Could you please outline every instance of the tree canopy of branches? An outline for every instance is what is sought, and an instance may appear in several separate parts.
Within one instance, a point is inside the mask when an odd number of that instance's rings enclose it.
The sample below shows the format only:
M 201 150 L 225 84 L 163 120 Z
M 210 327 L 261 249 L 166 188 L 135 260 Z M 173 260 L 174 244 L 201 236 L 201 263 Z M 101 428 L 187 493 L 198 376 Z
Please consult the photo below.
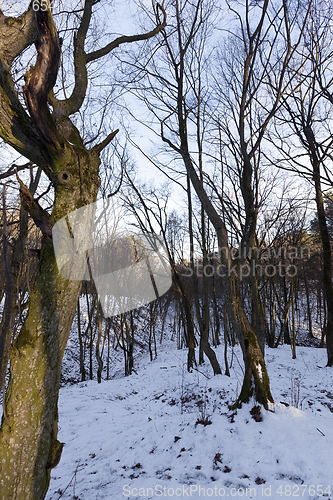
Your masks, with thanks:
M 248 318 L 241 301 L 239 275 L 241 266 L 251 253 L 251 268 L 256 270 L 254 253 L 259 205 L 259 192 L 260 164 L 265 134 L 286 93 L 287 82 L 286 70 L 293 59 L 300 42 L 305 23 L 300 28 L 297 24 L 297 10 L 290 9 L 286 1 L 258 4 L 242 3 L 228 4 L 230 38 L 225 48 L 226 57 L 221 57 L 214 71 L 209 69 L 210 53 L 209 38 L 214 25 L 215 7 L 213 3 L 201 0 L 189 3 L 173 0 L 167 5 L 169 20 L 168 25 L 153 42 L 155 46 L 154 57 L 145 58 L 143 54 L 131 60 L 130 75 L 136 77 L 140 95 L 160 126 L 160 137 L 173 156 L 182 160 L 185 172 L 216 234 L 220 261 L 226 271 L 223 284 L 226 296 L 226 310 L 242 348 L 245 367 L 243 387 L 236 405 L 249 400 L 251 393 L 266 407 L 272 399 L 268 377 L 263 357 L 267 321 L 260 298 L 256 273 L 251 273 L 252 318 Z M 225 169 L 231 171 L 234 185 L 240 194 L 240 213 L 232 214 L 223 194 L 226 185 L 215 186 L 210 174 L 211 143 L 218 143 L 219 133 L 222 139 L 218 147 L 226 152 Z M 229 224 L 239 217 L 239 249 L 236 259 L 232 258 Z M 213 358 L 209 348 L 207 331 L 203 328 L 203 349 L 209 358 Z M 212 80 L 218 85 L 214 99 Z M 269 81 L 274 83 L 275 95 L 270 91 Z M 293 35 L 296 27 L 299 35 Z M 214 193 L 213 198 L 209 192 L 211 188 Z

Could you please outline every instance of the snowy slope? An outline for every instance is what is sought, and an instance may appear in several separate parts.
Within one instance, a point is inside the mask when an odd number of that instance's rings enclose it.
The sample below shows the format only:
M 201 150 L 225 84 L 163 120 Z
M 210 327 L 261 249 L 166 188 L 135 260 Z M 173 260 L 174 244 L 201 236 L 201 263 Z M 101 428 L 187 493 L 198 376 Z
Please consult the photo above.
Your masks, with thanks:
M 297 347 L 297 360 L 292 360 L 289 345 L 267 350 L 266 359 L 275 403 L 268 412 L 264 412 L 262 422 L 253 421 L 249 412 L 253 405 L 246 405 L 233 416 L 228 407 L 235 399 L 242 382 L 241 353 L 237 347 L 234 352 L 230 378 L 223 375 L 213 377 L 208 362 L 199 368 L 200 372 L 186 373 L 186 350 L 178 351 L 170 342 L 162 346 L 156 360 L 149 362 L 148 356 L 141 361 L 136 374 L 98 384 L 92 381 L 62 388 L 60 394 L 59 439 L 65 443 L 61 461 L 53 471 L 47 499 L 111 500 L 148 498 L 221 498 L 225 497 L 268 498 L 277 499 L 297 496 L 304 499 L 333 498 L 333 467 L 332 460 L 333 438 L 333 369 L 325 367 L 326 353 L 324 349 Z M 221 346 L 216 352 L 222 365 L 223 355 Z M 197 420 L 211 421 L 205 426 Z M 300 408 L 285 406 L 292 403 Z

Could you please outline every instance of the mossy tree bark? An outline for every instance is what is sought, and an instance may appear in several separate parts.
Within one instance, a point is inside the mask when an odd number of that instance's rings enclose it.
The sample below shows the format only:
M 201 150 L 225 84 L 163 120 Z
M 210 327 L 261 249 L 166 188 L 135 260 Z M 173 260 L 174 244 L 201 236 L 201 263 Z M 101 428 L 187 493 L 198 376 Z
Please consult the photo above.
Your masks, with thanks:
M 255 331 L 252 327 L 245 313 L 241 297 L 237 276 L 230 276 L 225 282 L 225 290 L 227 297 L 226 303 L 229 316 L 231 319 L 235 333 L 242 349 L 244 365 L 244 377 L 241 391 L 233 407 L 235 408 L 239 407 L 244 403 L 248 403 L 252 397 L 267 410 L 268 404 L 274 402 L 270 389 L 269 379 L 262 351 L 257 338 Z M 224 255 L 223 261 L 232 265 L 230 259 L 230 255 Z
M 5 416 L 2 420 L 0 435 L 0 497 L 9 500 L 39 500 L 45 497 L 50 482 L 50 471 L 59 462 L 63 445 L 57 439 L 58 425 L 58 413 L 57 406 L 62 358 L 75 312 L 81 286 L 80 281 L 69 281 L 59 275 L 52 242 L 52 228 L 55 222 L 72 211 L 96 200 L 100 181 L 99 177 L 100 153 L 114 137 L 115 131 L 100 143 L 89 150 L 85 147 L 78 131 L 69 117 L 79 110 L 85 98 L 88 84 L 87 63 L 109 54 L 112 49 L 123 43 L 146 39 L 154 35 L 166 25 L 165 12 L 159 7 L 164 16 L 162 23 L 149 33 L 119 38 L 97 51 L 89 54 L 85 54 L 84 43 L 96 0 L 86 0 L 74 44 L 75 85 L 71 96 L 60 102 L 51 94 L 57 78 L 61 49 L 50 6 L 45 10 L 45 2 L 34 1 L 34 9 L 38 3 L 40 8 L 34 11 L 31 4 L 27 11 L 18 18 L 2 17 L 0 21 L 0 135 L 2 139 L 31 161 L 41 167 L 50 180 L 54 189 L 54 203 L 51 215 L 41 207 L 24 184 L 20 181 L 22 202 L 43 234 L 39 271 L 31 294 L 29 310 L 24 323 L 10 350 L 10 378 L 5 398 Z M 25 108 L 17 96 L 11 74 L 12 61 L 33 43 L 37 46 L 37 62 L 26 74 L 26 82 L 24 88 Z M 53 111 L 51 116 L 48 100 L 52 102 Z
M 5 388 L 5 378 L 8 361 L 9 351 L 16 315 L 21 312 L 20 283 L 23 277 L 30 283 L 32 277 L 28 271 L 28 274 L 24 273 L 24 262 L 26 259 L 25 245 L 28 235 L 28 222 L 29 224 L 28 213 L 21 202 L 19 213 L 19 230 L 11 240 L 11 246 L 12 246 L 10 263 L 9 264 L 6 249 L 6 229 L 4 226 L 3 235 L 3 261 L 5 269 L 5 279 L 6 295 L 2 318 L 0 325 L 0 387 Z M 37 188 L 40 179 L 41 169 L 39 168 L 35 177 L 31 176 L 29 191 L 34 194 Z M 5 216 L 6 207 L 4 205 L 3 210 Z

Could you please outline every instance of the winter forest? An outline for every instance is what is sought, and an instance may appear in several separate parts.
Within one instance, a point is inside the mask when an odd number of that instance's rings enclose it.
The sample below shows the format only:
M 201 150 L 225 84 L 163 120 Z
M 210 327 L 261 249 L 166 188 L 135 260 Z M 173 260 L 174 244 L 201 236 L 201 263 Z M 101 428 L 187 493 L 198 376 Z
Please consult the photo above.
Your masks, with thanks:
M 173 498 L 273 498 L 301 497 L 305 499 L 333 498 L 333 284 L 332 280 L 333 190 L 333 3 L 326 0 L 17 0 L 0 0 L 0 488 L 0 500 L 102 500 Z

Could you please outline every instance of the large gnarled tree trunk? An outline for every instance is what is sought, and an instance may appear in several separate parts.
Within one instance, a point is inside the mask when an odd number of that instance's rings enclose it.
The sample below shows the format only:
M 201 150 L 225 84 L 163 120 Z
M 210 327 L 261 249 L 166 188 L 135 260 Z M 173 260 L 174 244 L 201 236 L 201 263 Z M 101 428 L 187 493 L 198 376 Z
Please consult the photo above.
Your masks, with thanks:
M 39 151 L 45 154 L 45 159 L 36 158 L 51 179 L 55 190 L 55 205 L 51 216 L 40 207 L 25 186 L 21 184 L 21 195 L 28 210 L 43 234 L 40 267 L 34 288 L 31 294 L 29 311 L 24 324 L 10 351 L 10 379 L 6 394 L 5 405 L 6 416 L 3 420 L 0 434 L 1 494 L 5 499 L 43 499 L 48 489 L 51 468 L 56 464 L 60 457 L 62 446 L 57 439 L 57 406 L 62 358 L 75 312 L 81 282 L 71 282 L 59 276 L 52 243 L 52 227 L 55 221 L 82 205 L 95 201 L 99 184 L 98 168 L 100 163 L 98 151 L 86 151 L 70 121 L 64 119 L 57 122 L 52 119 L 47 104 L 47 97 L 56 80 L 60 52 L 57 34 L 50 11 L 38 10 L 34 15 L 34 27 L 30 28 L 37 36 L 38 55 L 36 65 L 27 73 L 24 94 L 31 118 L 32 139 L 40 137 Z M 11 84 L 9 69 L 2 68 L 2 88 L 13 104 L 14 96 L 8 96 L 8 88 Z M 14 116 L 11 129 L 15 140 L 21 130 L 22 122 L 15 129 Z M 78 139 L 71 144 L 64 139 L 69 132 Z M 28 20 L 33 14 L 29 11 L 25 16 Z
M 30 298 L 30 307 L 24 323 L 10 350 L 10 378 L 5 398 L 5 415 L 2 420 L 0 435 L 0 497 L 7 500 L 39 500 L 45 497 L 50 482 L 50 471 L 59 462 L 63 446 L 57 439 L 57 428 L 58 415 L 57 406 L 62 358 L 75 312 L 81 285 L 80 281 L 69 281 L 59 275 L 52 242 L 52 229 L 55 222 L 77 208 L 95 201 L 100 183 L 99 175 L 100 153 L 116 134 L 112 133 L 102 142 L 88 151 L 84 145 L 79 133 L 69 117 L 80 109 L 86 95 L 88 78 L 86 64 L 106 55 L 113 49 L 123 43 L 150 38 L 166 25 L 164 10 L 160 7 L 164 17 L 163 22 L 149 33 L 118 38 L 103 48 L 89 54 L 84 52 L 84 44 L 95 0 L 86 0 L 80 25 L 75 37 L 74 52 L 75 85 L 71 96 L 62 102 L 55 99 L 51 92 L 56 81 L 60 55 L 60 45 L 50 6 L 44 11 L 45 2 L 35 1 L 23 15 L 17 18 L 2 17 L 0 21 L 0 136 L 20 153 L 41 167 L 52 183 L 54 190 L 54 205 L 51 215 L 43 209 L 21 181 L 21 196 L 26 208 L 43 235 L 39 271 Z M 36 44 L 37 56 L 36 65 L 27 72 L 24 93 L 28 114 L 18 98 L 11 75 L 11 67 L 13 60 L 32 44 Z M 49 111 L 48 99 L 52 102 L 53 114 Z

